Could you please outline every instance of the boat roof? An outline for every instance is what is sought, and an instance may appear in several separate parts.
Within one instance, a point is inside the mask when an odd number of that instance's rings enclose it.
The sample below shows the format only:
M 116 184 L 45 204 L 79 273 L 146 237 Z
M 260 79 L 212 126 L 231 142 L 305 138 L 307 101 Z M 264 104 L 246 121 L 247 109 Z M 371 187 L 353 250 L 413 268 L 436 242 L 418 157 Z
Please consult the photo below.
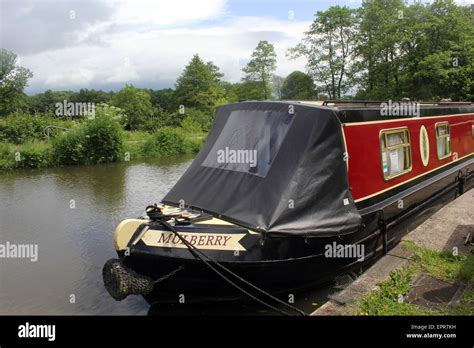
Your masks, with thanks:
M 448 101 L 432 102 L 424 102 L 404 100 L 400 101 L 390 101 L 346 100 L 303 101 L 284 100 L 282 101 L 275 101 L 275 103 L 298 104 L 319 109 L 323 108 L 333 110 L 342 123 L 367 122 L 409 118 L 418 117 L 427 117 L 447 115 L 468 114 L 474 113 L 474 102 L 454 102 Z M 384 115 L 383 110 L 388 110 L 388 108 L 392 108 L 389 114 Z M 270 101 L 258 101 L 267 103 Z

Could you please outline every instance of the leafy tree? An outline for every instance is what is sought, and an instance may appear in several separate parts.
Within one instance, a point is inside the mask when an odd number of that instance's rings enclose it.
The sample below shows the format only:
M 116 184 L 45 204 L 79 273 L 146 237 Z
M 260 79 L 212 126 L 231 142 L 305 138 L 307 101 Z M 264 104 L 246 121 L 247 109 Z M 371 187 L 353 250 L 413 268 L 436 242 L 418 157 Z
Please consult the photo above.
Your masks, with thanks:
M 120 108 L 127 116 L 128 121 L 126 128 L 130 130 L 135 130 L 140 128 L 144 124 L 147 119 L 151 117 L 153 112 L 150 95 L 147 91 L 141 90 L 127 85 L 113 96 L 112 100 L 112 104 Z
M 309 100 L 314 99 L 316 95 L 314 82 L 311 77 L 304 73 L 299 71 L 294 71 L 284 80 L 282 88 L 282 99 L 295 100 Z
M 24 105 L 25 98 L 24 97 L 23 91 L 27 84 L 28 79 L 33 76 L 32 72 L 26 68 L 18 66 L 17 55 L 12 52 L 2 48 L 0 51 L 0 115 L 6 115 Z
M 174 90 L 170 88 L 155 90 L 149 90 L 153 107 L 160 107 L 164 111 L 169 112 L 173 112 L 179 107 L 175 99 Z
M 88 89 L 80 89 L 80 91 L 71 95 L 69 99 L 70 103 L 71 102 L 94 103 L 98 105 L 98 104 L 103 103 L 107 103 L 110 101 L 111 97 L 112 96 L 108 93 L 100 90 Z
M 225 92 L 220 83 L 220 79 L 224 75 L 219 72 L 219 68 L 211 62 L 206 63 L 196 54 L 185 68 L 182 74 L 177 80 L 175 92 L 175 98 L 178 105 L 182 105 L 186 108 L 195 108 L 212 114 L 216 106 L 226 103 L 225 96 Z
M 54 114 L 56 109 L 56 103 L 63 103 L 66 99 L 66 102 L 70 101 L 74 93 L 70 91 L 58 91 L 46 90 L 45 92 L 34 95 L 27 98 L 27 107 L 29 112 L 36 114 L 41 113 L 45 113 Z
M 263 99 L 269 99 L 271 95 L 271 80 L 273 72 L 276 68 L 276 54 L 273 45 L 267 41 L 260 41 L 250 57 L 252 57 L 247 66 L 242 69 L 246 75 L 243 79 L 243 81 L 256 81 L 260 83 L 263 96 Z
M 303 56 L 307 58 L 307 67 L 308 73 L 313 79 L 316 82 L 322 86 L 322 91 L 326 92 L 331 99 L 341 98 L 344 95 L 353 87 L 357 71 L 356 57 L 354 49 L 357 29 L 356 22 L 356 11 L 347 7 L 333 6 L 326 11 L 320 11 L 316 12 L 314 20 L 309 31 L 305 32 L 302 42 L 288 51 L 290 57 L 295 58 Z
M 402 43 L 402 53 L 404 58 L 403 81 L 405 95 L 415 99 L 431 99 L 450 98 L 454 100 L 474 99 L 474 12 L 467 7 L 458 6 L 451 0 L 437 0 L 432 3 L 422 4 L 415 3 L 408 8 L 405 19 L 411 24 L 407 27 Z
M 225 98 L 228 103 L 232 103 L 238 101 L 239 98 L 236 92 L 236 88 L 237 84 L 235 84 L 225 81 L 221 81 L 220 83 L 223 89 L 225 94 Z
M 398 99 L 402 93 L 401 74 L 403 63 L 403 58 L 400 54 L 405 28 L 412 24 L 407 18 L 406 6 L 402 0 L 379 0 L 375 1 L 364 1 L 358 13 L 359 24 L 356 50 L 359 57 L 364 64 L 359 82 L 363 88 L 359 93 L 359 98 L 379 100 L 393 98 Z
M 265 99 L 264 92 L 261 86 L 261 82 L 257 81 L 242 81 L 244 82 L 234 84 L 234 90 L 239 100 L 254 100 Z

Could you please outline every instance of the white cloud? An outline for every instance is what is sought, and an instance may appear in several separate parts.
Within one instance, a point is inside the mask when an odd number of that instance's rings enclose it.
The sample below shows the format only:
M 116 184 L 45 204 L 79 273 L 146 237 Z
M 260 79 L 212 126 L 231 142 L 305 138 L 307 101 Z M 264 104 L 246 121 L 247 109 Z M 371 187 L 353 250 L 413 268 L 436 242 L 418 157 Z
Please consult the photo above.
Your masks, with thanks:
M 163 26 L 168 25 L 184 24 L 214 18 L 223 14 L 225 10 L 225 1 L 223 0 L 165 0 L 111 0 L 111 3 L 117 6 L 117 10 L 113 17 L 113 21 L 118 24 L 151 24 Z
M 172 85 L 194 53 L 198 53 L 205 60 L 211 60 L 220 67 L 225 75 L 224 79 L 235 82 L 241 79 L 241 69 L 246 63 L 259 40 L 267 40 L 274 44 L 278 55 L 277 74 L 285 76 L 295 69 L 304 70 L 304 60 L 288 60 L 285 55 L 288 48 L 297 44 L 310 23 L 259 17 L 227 17 L 225 21 L 202 27 L 188 27 L 158 28 L 141 31 L 134 30 L 106 31 L 103 26 L 98 26 L 94 29 L 89 28 L 89 37 L 100 32 L 100 43 L 84 40 L 82 44 L 46 52 L 22 56 L 22 63 L 35 73 L 27 92 L 34 93 L 47 89 L 105 88 L 111 85 L 119 87 L 129 82 L 139 87 L 152 86 L 162 87 Z

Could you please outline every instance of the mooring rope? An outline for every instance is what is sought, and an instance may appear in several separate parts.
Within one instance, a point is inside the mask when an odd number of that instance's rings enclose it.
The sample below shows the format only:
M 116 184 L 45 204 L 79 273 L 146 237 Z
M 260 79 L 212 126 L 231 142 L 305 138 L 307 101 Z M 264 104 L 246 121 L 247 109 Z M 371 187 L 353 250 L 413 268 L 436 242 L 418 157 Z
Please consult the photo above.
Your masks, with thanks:
M 206 265 L 223 279 L 235 288 L 259 303 L 275 311 L 285 315 L 291 315 L 291 314 L 272 305 L 262 300 L 245 290 L 223 274 L 209 263 L 209 261 L 230 274 L 245 284 L 257 291 L 267 296 L 277 302 L 284 305 L 294 311 L 302 315 L 306 316 L 306 313 L 298 308 L 287 303 L 254 285 L 207 255 L 184 239 L 173 226 L 163 219 L 158 220 L 167 228 L 180 239 L 183 244 L 189 249 L 193 256 L 203 261 Z

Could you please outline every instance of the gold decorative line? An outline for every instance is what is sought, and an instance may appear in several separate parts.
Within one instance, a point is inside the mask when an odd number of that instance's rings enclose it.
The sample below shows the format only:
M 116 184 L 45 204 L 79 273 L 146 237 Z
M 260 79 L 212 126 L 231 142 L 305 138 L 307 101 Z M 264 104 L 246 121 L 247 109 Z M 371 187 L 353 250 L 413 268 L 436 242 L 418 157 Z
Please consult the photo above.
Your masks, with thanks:
M 363 197 L 355 200 L 356 203 L 362 201 L 380 194 L 395 188 L 404 184 L 411 181 L 428 174 L 453 163 L 455 163 L 467 157 L 473 156 L 474 152 L 471 152 L 471 153 L 462 157 L 458 158 L 458 159 L 445 164 L 437 167 L 433 169 L 409 179 L 385 189 Z
M 353 126 L 369 124 L 384 123 L 403 121 L 408 121 L 423 120 L 440 118 L 447 117 L 451 117 L 470 116 L 474 116 L 474 113 L 466 113 L 464 114 L 446 115 L 432 116 L 422 117 L 402 118 L 383 120 L 371 121 L 363 122 L 343 123 L 345 127 L 346 126 Z

